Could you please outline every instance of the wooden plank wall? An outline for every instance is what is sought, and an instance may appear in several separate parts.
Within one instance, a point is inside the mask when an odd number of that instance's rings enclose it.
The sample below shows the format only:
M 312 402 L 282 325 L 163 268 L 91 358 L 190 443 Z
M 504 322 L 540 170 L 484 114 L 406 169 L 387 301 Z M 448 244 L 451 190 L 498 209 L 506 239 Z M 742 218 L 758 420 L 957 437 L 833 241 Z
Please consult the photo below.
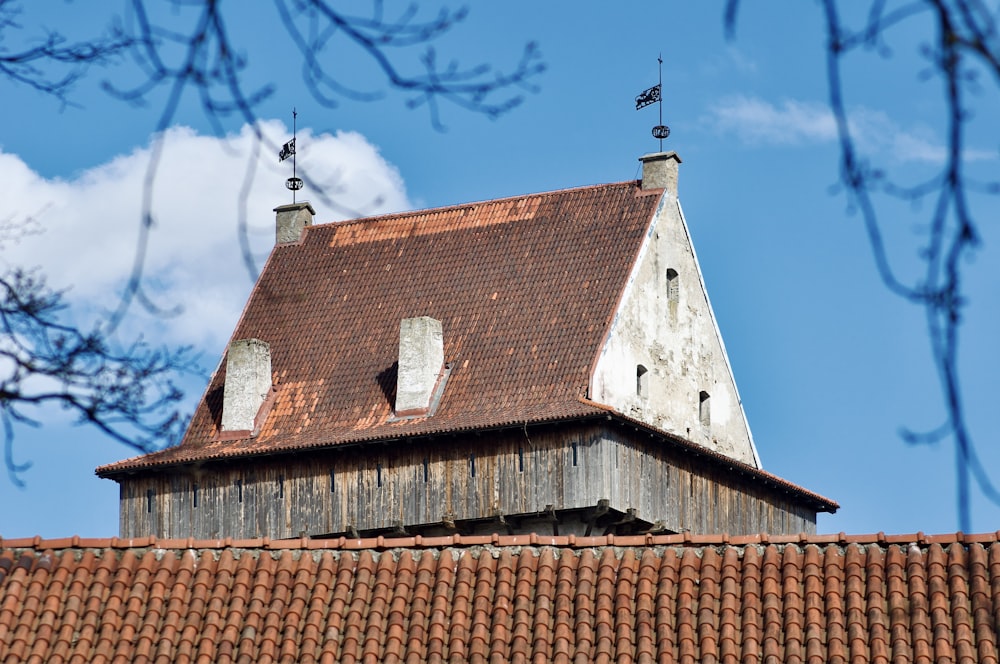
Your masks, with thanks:
M 257 458 L 234 463 L 121 479 L 121 536 L 139 536 L 215 538 L 289 537 L 407 525 L 538 512 L 551 505 L 556 509 L 591 507 L 604 498 L 617 510 L 635 509 L 640 520 L 661 521 L 669 530 L 705 533 L 815 533 L 815 511 L 786 495 L 745 479 L 701 458 L 665 446 L 655 438 L 639 438 L 631 431 L 600 423 L 499 432 L 418 442 L 404 442 L 317 453 Z

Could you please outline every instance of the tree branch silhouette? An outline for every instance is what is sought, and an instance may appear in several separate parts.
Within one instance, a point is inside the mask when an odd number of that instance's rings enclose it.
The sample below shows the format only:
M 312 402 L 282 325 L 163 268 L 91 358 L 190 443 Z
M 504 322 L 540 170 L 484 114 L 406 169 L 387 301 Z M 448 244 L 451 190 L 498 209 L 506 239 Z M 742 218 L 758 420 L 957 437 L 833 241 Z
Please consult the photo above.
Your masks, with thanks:
M 254 143 L 251 153 L 279 148 L 263 133 L 256 109 L 277 90 L 275 81 L 252 87 L 247 81 L 248 58 L 229 30 L 230 19 L 247 6 L 228 0 L 179 0 L 165 4 L 144 0 L 121 0 L 121 14 L 109 14 L 105 33 L 76 43 L 53 31 L 30 35 L 31 28 L 18 23 L 19 2 L 0 0 L 0 36 L 15 30 L 37 42 L 22 49 L 0 52 L 0 82 L 28 86 L 71 105 L 73 86 L 94 68 L 104 68 L 103 89 L 116 98 L 134 106 L 159 106 L 150 159 L 144 178 L 138 240 L 131 269 L 116 307 L 95 330 L 87 334 L 56 318 L 65 306 L 60 294 L 46 289 L 42 281 L 20 272 L 0 283 L 12 325 L 0 333 L 0 346 L 9 345 L 13 367 L 7 391 L 0 393 L 0 415 L 4 419 L 7 469 L 15 483 L 23 466 L 13 461 L 13 424 L 38 423 L 26 416 L 23 405 L 57 402 L 77 411 L 79 418 L 125 444 L 147 451 L 158 440 L 167 441 L 178 420 L 176 411 L 168 411 L 180 395 L 166 379 L 171 372 L 188 369 L 186 352 L 151 351 L 140 343 L 115 353 L 110 340 L 134 304 L 160 317 L 177 313 L 180 307 L 158 304 L 145 292 L 145 265 L 152 229 L 156 224 L 155 183 L 164 148 L 163 135 L 175 122 L 186 94 L 195 96 L 205 119 L 221 137 L 227 121 L 235 119 L 251 127 Z M 372 0 L 370 13 L 358 16 L 341 10 L 336 0 L 273 0 L 284 34 L 301 58 L 303 79 L 313 99 L 332 109 L 343 101 L 368 102 L 384 99 L 386 88 L 405 92 L 407 108 L 426 107 L 432 126 L 443 130 L 444 105 L 494 118 L 516 107 L 533 88 L 532 80 L 544 70 L 537 48 L 529 42 L 511 71 L 498 71 L 487 63 L 465 67 L 454 61 L 442 62 L 433 43 L 465 19 L 468 10 L 442 7 L 429 15 L 415 3 L 390 14 L 381 0 Z M 348 47 L 383 76 L 371 89 L 359 90 L 346 83 L 347 64 L 332 54 Z M 256 163 L 250 162 L 242 187 L 237 230 L 248 275 L 255 280 L 258 269 L 247 240 L 246 198 L 254 180 Z M 320 201 L 336 211 L 357 215 L 330 198 L 306 172 L 300 174 Z M 31 393 L 22 389 L 36 378 L 55 380 L 61 390 Z
M 1000 9 L 976 0 L 911 0 L 895 3 L 884 0 L 869 0 L 863 24 L 854 29 L 846 27 L 838 0 L 820 0 L 826 34 L 826 73 L 829 105 L 835 119 L 840 149 L 840 179 L 847 194 L 850 210 L 860 214 L 881 280 L 891 292 L 923 309 L 946 420 L 931 432 L 915 432 L 904 428 L 900 436 L 910 444 L 928 444 L 951 438 L 955 447 L 956 501 L 959 529 L 968 532 L 971 528 L 971 492 L 973 485 L 990 501 L 1000 506 L 1000 493 L 980 460 L 969 426 L 962 396 L 958 362 L 963 309 L 968 305 L 964 289 L 964 268 L 980 242 L 980 235 L 969 198 L 970 192 L 1000 193 L 1000 183 L 975 181 L 967 172 L 967 127 L 973 116 L 972 102 L 980 84 L 980 73 L 985 72 L 1000 88 L 1000 35 L 997 28 Z M 925 76 L 938 77 L 946 110 L 940 131 L 946 146 L 944 160 L 933 176 L 915 185 L 901 186 L 863 155 L 846 100 L 845 59 L 860 51 L 884 58 L 893 57 L 884 39 L 903 24 L 916 20 L 929 21 L 933 28 L 921 50 L 929 66 Z M 890 258 L 885 230 L 893 220 L 880 212 L 875 198 L 882 195 L 914 204 L 928 204 L 928 238 L 918 254 L 923 272 L 910 283 L 906 280 Z M 734 36 L 741 0 L 727 0 L 723 19 L 728 36 Z
M 178 438 L 184 423 L 174 407 L 182 396 L 172 380 L 177 373 L 193 369 L 193 357 L 187 348 L 170 351 L 152 349 L 139 340 L 121 348 L 99 327 L 88 333 L 60 321 L 59 316 L 66 308 L 62 294 L 47 288 L 43 279 L 30 273 L 15 271 L 0 278 L 0 415 L 4 429 L 4 456 L 9 478 L 16 485 L 24 485 L 18 475 L 31 465 L 14 461 L 14 424 L 37 426 L 41 423 L 32 412 L 51 403 L 73 412 L 78 423 L 91 424 L 110 437 L 142 452 L 148 452 Z

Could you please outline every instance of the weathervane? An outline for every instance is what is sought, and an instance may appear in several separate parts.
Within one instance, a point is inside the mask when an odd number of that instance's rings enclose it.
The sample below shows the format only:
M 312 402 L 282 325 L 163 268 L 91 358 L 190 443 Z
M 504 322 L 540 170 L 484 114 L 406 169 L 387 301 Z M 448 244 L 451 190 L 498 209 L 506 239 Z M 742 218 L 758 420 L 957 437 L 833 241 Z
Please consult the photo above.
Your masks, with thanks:
M 292 140 L 284 144 L 279 153 L 279 163 L 285 161 L 288 157 L 292 157 L 293 165 L 293 177 L 286 179 L 286 187 L 293 192 L 293 205 L 295 202 L 295 192 L 302 189 L 304 185 L 302 178 L 296 177 L 296 145 L 297 123 L 297 111 L 293 107 L 293 136 Z
M 636 106 L 636 111 L 654 103 L 658 103 L 659 107 L 659 124 L 652 128 L 652 135 L 659 140 L 660 149 L 661 153 L 663 149 L 663 140 L 669 136 L 670 132 L 669 127 L 663 125 L 662 108 L 662 54 L 658 57 L 659 69 L 659 80 L 658 84 L 645 90 L 635 98 Z

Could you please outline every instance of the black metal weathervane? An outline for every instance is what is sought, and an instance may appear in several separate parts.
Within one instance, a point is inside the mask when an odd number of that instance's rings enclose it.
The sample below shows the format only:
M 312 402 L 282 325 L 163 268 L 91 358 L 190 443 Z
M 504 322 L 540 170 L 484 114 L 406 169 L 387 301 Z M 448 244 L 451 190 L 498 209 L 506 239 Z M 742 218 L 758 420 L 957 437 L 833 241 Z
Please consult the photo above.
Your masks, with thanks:
M 652 128 L 652 135 L 659 140 L 660 149 L 661 153 L 663 149 L 663 140 L 667 138 L 670 133 L 670 129 L 663 124 L 662 109 L 662 54 L 658 57 L 659 69 L 659 80 L 658 84 L 645 90 L 635 97 L 636 111 L 654 103 L 658 103 L 659 107 L 659 124 Z
M 286 179 L 286 187 L 293 192 L 293 205 L 295 202 L 295 192 L 302 189 L 304 185 L 302 178 L 296 177 L 296 146 L 297 124 L 297 112 L 293 107 L 293 137 L 291 141 L 285 143 L 279 152 L 279 164 L 291 156 L 293 163 L 293 177 Z

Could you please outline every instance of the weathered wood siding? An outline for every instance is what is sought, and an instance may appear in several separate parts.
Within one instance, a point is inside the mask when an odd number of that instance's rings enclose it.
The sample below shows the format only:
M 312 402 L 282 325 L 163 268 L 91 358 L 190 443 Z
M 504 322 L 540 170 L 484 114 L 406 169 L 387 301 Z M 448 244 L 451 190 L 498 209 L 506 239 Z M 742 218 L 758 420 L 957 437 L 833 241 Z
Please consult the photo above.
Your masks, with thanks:
M 591 507 L 606 498 L 616 510 L 635 509 L 637 517 L 650 523 L 661 521 L 668 530 L 702 533 L 815 533 L 815 509 L 788 494 L 751 481 L 705 459 L 665 446 L 653 437 L 634 438 L 628 430 L 599 424 L 583 424 L 572 427 L 534 428 L 416 442 L 404 442 L 306 454 L 257 458 L 237 463 L 206 465 L 196 471 L 174 468 L 168 473 L 122 478 L 121 535 L 127 538 L 153 534 L 159 537 L 237 538 L 266 536 L 280 538 L 431 523 L 539 512 L 551 504 L 556 510 Z

